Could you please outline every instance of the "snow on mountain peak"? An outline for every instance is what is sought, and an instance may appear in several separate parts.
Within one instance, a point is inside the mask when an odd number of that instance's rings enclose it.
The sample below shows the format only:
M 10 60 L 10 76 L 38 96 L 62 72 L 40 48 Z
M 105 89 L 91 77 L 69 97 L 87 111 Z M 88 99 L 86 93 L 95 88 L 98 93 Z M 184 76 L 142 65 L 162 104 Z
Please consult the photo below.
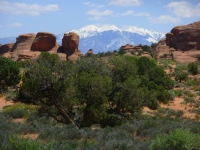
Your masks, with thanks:
M 88 25 L 82 28 L 74 30 L 70 30 L 77 33 L 81 38 L 85 38 L 97 35 L 98 34 L 105 31 L 111 31 L 109 30 L 113 31 L 126 32 L 134 33 L 145 36 L 148 35 L 150 35 L 154 40 L 155 38 L 155 40 L 159 38 L 164 37 L 164 34 L 163 33 L 159 33 L 151 30 L 148 30 L 144 28 L 139 28 L 135 26 L 131 26 L 127 27 L 121 29 L 114 25 L 108 25 L 110 24 L 102 25 L 96 25 L 90 24 L 92 25 Z
M 72 31 L 77 33 L 77 35 L 78 33 L 80 37 L 83 38 L 94 36 L 97 34 L 102 32 L 111 30 L 116 31 L 121 31 L 119 28 L 113 25 L 104 25 L 100 26 L 94 25 L 88 25 L 84 27 L 79 29 L 73 30 L 71 30 L 72 33 Z

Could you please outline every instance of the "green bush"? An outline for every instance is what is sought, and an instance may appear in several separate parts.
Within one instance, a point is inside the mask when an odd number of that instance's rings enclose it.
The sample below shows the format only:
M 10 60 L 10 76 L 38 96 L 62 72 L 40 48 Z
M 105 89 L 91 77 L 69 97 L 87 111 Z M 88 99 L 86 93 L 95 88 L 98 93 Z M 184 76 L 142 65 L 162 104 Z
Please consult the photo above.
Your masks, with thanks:
M 36 140 L 32 140 L 29 138 L 20 138 L 22 137 L 15 135 L 17 136 L 10 136 L 9 139 L 10 144 L 9 146 L 11 150 L 13 149 L 14 150 L 46 150 L 44 149 L 49 150 L 53 150 L 52 145 L 51 147 L 52 143 L 46 144 L 41 143 Z
M 145 106 L 155 110 L 158 106 L 158 101 L 163 102 L 168 102 L 170 98 L 168 90 L 172 89 L 174 84 L 170 77 L 165 73 L 162 67 L 158 66 L 156 60 L 145 57 L 121 56 L 115 56 L 107 58 L 87 57 L 81 58 L 74 62 L 59 60 L 57 55 L 46 53 L 42 53 L 38 59 L 33 60 L 33 62 L 26 70 L 23 77 L 22 84 L 19 91 L 19 98 L 26 102 L 28 102 L 41 105 L 40 110 L 44 112 L 44 114 L 50 114 L 57 120 L 62 122 L 71 123 L 78 127 L 89 127 L 93 124 L 98 124 L 101 122 L 108 122 L 103 126 L 112 126 L 121 124 L 120 118 L 121 119 L 125 120 L 130 117 L 126 114 L 130 113 L 130 116 L 136 116 L 141 113 L 142 107 Z M 113 120 L 108 123 L 109 117 Z
M 164 135 L 158 135 L 155 140 L 152 141 L 150 145 L 150 150 L 199 150 L 200 146 L 200 135 L 192 133 L 189 129 L 184 129 L 186 130 L 181 129 L 177 129 L 175 130 L 168 133 L 170 134 Z
M 0 93 L 7 91 L 8 87 L 17 85 L 20 81 L 21 78 L 20 73 L 20 69 L 17 63 L 12 60 L 9 58 L 1 57 L 0 55 Z
M 35 109 L 34 107 L 30 105 L 24 104 L 19 103 L 19 104 L 12 105 L 5 108 L 3 111 L 4 114 L 13 118 L 20 118 L 27 117 L 29 113 L 35 111 L 36 107 Z
M 120 55 L 124 55 L 126 53 L 124 49 L 121 47 L 118 51 L 119 56 Z
M 198 64 L 196 63 L 189 63 L 187 67 L 188 67 L 188 71 L 192 73 L 194 75 L 198 74 Z

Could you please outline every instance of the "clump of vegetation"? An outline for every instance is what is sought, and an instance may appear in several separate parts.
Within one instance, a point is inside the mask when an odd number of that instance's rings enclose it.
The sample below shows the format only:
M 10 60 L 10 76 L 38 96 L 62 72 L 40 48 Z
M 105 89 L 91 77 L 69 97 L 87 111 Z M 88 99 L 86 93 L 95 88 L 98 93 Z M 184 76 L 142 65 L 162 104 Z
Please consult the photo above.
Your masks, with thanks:
M 196 63 L 189 63 L 187 67 L 188 67 L 188 71 L 192 73 L 194 75 L 198 74 L 198 64 Z
M 187 129 L 183 130 L 181 129 L 177 129 L 175 130 L 168 133 L 170 134 L 165 135 L 161 135 L 157 136 L 155 140 L 151 142 L 150 149 L 153 150 L 159 150 L 157 149 L 167 150 L 171 149 L 176 150 L 186 150 L 190 149 L 197 150 L 200 148 L 200 135 L 189 132 L 191 131 Z
M 11 58 L 0 57 L 0 67 L 1 65 L 0 70 L 0 93 L 2 93 L 8 90 L 8 87 L 15 86 L 19 83 L 21 78 L 20 73 L 20 69 L 17 63 L 10 59 Z
M 16 119 L 16 118 L 20 118 L 27 117 L 29 114 L 30 113 L 37 110 L 36 109 L 35 107 L 31 105 L 18 103 L 19 104 L 10 105 L 12 106 L 7 106 L 3 111 L 3 112 L 5 115 Z
M 125 56 L 116 54 L 116 50 L 111 56 L 109 52 L 105 55 L 94 55 L 81 58 L 75 61 L 61 61 L 56 54 L 42 53 L 38 59 L 27 61 L 19 64 L 23 72 L 22 77 L 22 83 L 19 89 L 19 94 L 16 90 L 7 97 L 18 96 L 18 100 L 25 103 L 15 104 L 4 108 L 0 115 L 0 149 L 70 149 L 153 149 L 195 149 L 199 148 L 198 142 L 200 133 L 199 128 L 199 102 L 195 96 L 199 94 L 198 87 L 200 86 L 198 77 L 194 78 L 190 76 L 189 78 L 180 80 L 178 76 L 181 71 L 188 74 L 188 67 L 184 64 L 177 64 L 173 75 L 178 77 L 175 82 L 177 90 L 173 90 L 174 84 L 173 77 L 165 73 L 164 68 L 173 70 L 172 65 L 177 62 L 164 59 L 160 60 L 159 65 L 156 60 L 145 57 Z M 195 108 L 190 111 L 196 113 L 196 120 L 186 119 L 183 113 L 183 111 L 159 107 L 159 102 L 167 103 L 169 100 L 173 100 L 176 97 L 184 97 L 185 103 L 189 103 Z M 150 115 L 141 113 L 144 106 L 157 110 Z M 30 134 L 37 134 L 37 139 L 24 138 Z M 24 118 L 21 123 L 13 122 L 12 118 Z M 108 55 L 110 57 L 102 57 Z M 179 82 L 184 80 L 187 82 Z
M 126 53 L 124 49 L 121 47 L 120 47 L 118 51 L 119 56 L 120 55 L 124 55 Z
M 123 122 L 131 116 L 134 116 L 140 113 L 143 106 L 147 106 L 152 109 L 156 109 L 158 106 L 158 101 L 166 103 L 170 98 L 168 91 L 173 88 L 173 82 L 170 78 L 164 71 L 162 67 L 158 66 L 155 60 L 146 57 L 120 56 L 109 57 L 109 59 L 100 59 L 95 57 L 81 58 L 75 62 L 65 61 L 60 61 L 56 54 L 42 53 L 41 56 L 28 66 L 27 69 L 24 73 L 19 93 L 19 98 L 25 102 L 29 102 L 41 105 L 41 111 L 50 113 L 57 120 L 67 123 L 71 123 L 79 127 L 91 126 L 93 124 L 100 123 L 104 126 L 114 126 Z M 130 115 L 126 115 L 129 111 Z M 108 120 L 113 120 L 112 123 Z
M 176 78 L 174 79 L 181 82 L 182 81 L 186 81 L 188 78 L 187 66 L 183 64 L 180 65 L 176 65 L 178 66 L 176 67 L 174 73 L 172 75 Z

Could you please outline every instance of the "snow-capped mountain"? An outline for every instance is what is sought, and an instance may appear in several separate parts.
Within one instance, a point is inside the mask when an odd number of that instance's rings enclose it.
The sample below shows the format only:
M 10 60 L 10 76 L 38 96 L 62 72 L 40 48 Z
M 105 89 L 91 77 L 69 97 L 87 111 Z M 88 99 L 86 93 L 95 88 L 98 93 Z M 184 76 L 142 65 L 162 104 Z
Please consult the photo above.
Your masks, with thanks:
M 118 28 L 117 26 L 111 25 L 95 26 L 97 25 L 89 25 L 82 28 L 74 30 L 68 31 L 69 32 L 76 32 L 80 37 L 80 42 L 79 47 L 82 52 L 85 53 L 90 49 L 93 49 L 94 53 L 118 50 L 122 45 L 129 44 L 135 45 L 142 44 L 150 45 L 152 43 L 158 42 L 160 39 L 164 37 L 164 33 L 159 33 L 155 31 L 149 30 L 143 28 L 139 28 L 134 26 L 131 26 L 123 28 Z M 59 34 L 58 36 L 57 34 L 57 42 L 61 45 L 62 41 L 63 34 Z
M 68 31 L 69 32 L 76 32 L 80 37 L 79 48 L 82 52 L 84 55 L 89 49 L 93 49 L 94 53 L 111 51 L 116 50 L 117 50 L 123 45 L 127 44 L 138 45 L 140 44 L 145 45 L 149 45 L 152 43 L 158 42 L 160 39 L 164 37 L 164 33 L 159 33 L 155 31 L 149 30 L 143 28 L 139 28 L 134 26 L 132 26 L 121 28 L 116 27 L 118 26 L 112 25 L 104 25 L 100 26 L 94 25 L 89 25 L 82 28 Z M 0 44 L 13 43 L 17 40 L 14 36 L 9 38 L 0 38 Z M 64 33 L 56 35 L 57 42 L 61 45 L 62 45 L 62 40 Z

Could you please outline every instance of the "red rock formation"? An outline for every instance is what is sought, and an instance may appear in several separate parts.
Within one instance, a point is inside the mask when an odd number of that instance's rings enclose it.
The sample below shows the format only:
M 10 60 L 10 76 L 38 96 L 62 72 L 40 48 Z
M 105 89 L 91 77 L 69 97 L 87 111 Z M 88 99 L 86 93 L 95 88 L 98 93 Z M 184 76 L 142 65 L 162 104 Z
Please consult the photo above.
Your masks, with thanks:
M 143 52 L 144 53 L 140 56 L 151 57 L 152 57 L 149 52 L 145 52 L 147 51 Z
M 1 45 L 0 50 L 0 54 L 2 54 L 10 52 L 14 44 L 15 43 L 7 43 L 9 44 Z
M 18 58 L 20 51 L 25 50 L 30 50 L 33 42 L 36 36 L 35 34 L 31 33 L 29 34 L 23 34 L 18 36 L 16 40 L 16 42 L 12 48 L 11 53 L 12 51 L 12 59 L 16 61 L 18 60 Z
M 158 58 L 159 58 L 165 54 L 166 54 L 173 57 L 171 58 L 173 59 L 180 62 L 193 62 L 197 61 L 196 56 L 200 54 L 200 20 L 199 22 L 195 22 L 191 24 L 187 25 L 180 26 L 174 27 L 171 31 L 171 32 L 166 34 L 166 39 L 163 39 L 159 42 L 157 47 L 156 48 L 157 59 Z
M 172 47 L 177 50 L 187 51 L 190 50 L 200 50 L 200 21 L 199 21 L 197 22 L 196 22 L 186 25 L 174 27 L 171 31 L 171 32 L 166 34 L 166 42 L 167 46 Z
M 32 44 L 31 50 L 34 51 L 41 51 L 39 52 L 45 51 L 49 51 L 53 49 L 56 45 L 56 38 L 54 34 L 46 32 L 38 32 L 35 39 L 34 40 Z
M 87 53 L 88 54 L 94 54 L 92 49 L 89 49 Z
M 142 45 L 134 46 L 129 44 L 125 44 L 127 45 L 121 46 L 121 50 L 122 48 L 126 53 L 131 52 L 136 52 L 137 50 L 137 52 L 142 50 Z
M 38 35 L 32 33 L 19 35 L 16 39 L 16 43 L 12 44 L 10 44 L 0 45 L 0 55 L 4 56 L 5 57 L 10 57 L 14 60 L 17 61 L 35 58 L 37 58 L 41 52 L 46 51 L 47 51 L 52 54 L 58 54 L 61 60 L 65 60 L 67 59 L 74 60 L 78 58 L 83 55 L 82 54 L 81 52 L 78 48 L 79 40 L 79 36 L 75 33 L 71 32 L 67 34 L 64 35 L 62 43 L 63 47 L 56 43 L 56 38 L 53 34 L 45 32 L 40 32 L 36 34 Z
M 78 49 L 79 41 L 79 35 L 74 32 L 70 32 L 66 34 L 64 34 L 62 41 L 62 48 L 63 52 L 67 54 L 67 59 L 74 60 L 80 57 L 81 55 L 82 57 L 82 54 L 80 50 Z
M 40 54 L 42 52 L 36 51 L 37 52 L 32 52 L 29 50 L 23 50 L 18 53 L 18 57 L 16 61 L 18 61 L 30 59 L 37 58 Z

